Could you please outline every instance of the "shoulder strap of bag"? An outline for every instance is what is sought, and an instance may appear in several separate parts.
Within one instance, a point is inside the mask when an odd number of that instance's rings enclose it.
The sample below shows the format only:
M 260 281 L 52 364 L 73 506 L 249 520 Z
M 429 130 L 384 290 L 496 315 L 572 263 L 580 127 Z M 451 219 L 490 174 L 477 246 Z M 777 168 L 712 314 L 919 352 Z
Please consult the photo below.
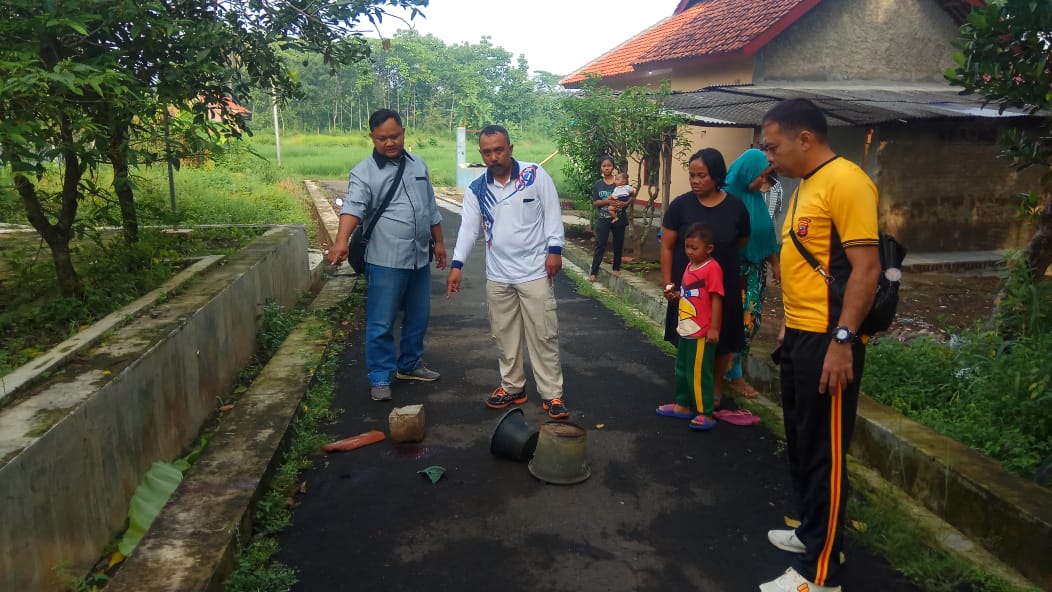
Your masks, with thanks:
M 799 188 L 792 197 L 793 205 L 790 220 L 790 236 L 795 246 L 800 253 L 811 267 L 824 278 L 827 284 L 831 284 L 835 278 L 828 273 L 817 259 L 803 246 L 796 233 L 795 226 L 795 216 L 796 208 L 799 197 Z
M 402 178 L 406 163 L 407 156 L 403 153 L 393 182 L 388 191 L 383 201 L 373 215 L 363 234 L 363 239 L 367 242 L 370 238 L 372 233 L 382 214 L 388 206 L 402 182 Z

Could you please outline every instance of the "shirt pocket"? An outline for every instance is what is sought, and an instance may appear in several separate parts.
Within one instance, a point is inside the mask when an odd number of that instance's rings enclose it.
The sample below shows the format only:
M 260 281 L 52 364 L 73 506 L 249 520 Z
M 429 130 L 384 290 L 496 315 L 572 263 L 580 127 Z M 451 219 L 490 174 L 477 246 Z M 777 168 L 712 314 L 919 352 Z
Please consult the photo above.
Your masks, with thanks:
M 542 211 L 539 199 L 531 197 L 523 198 L 520 210 L 521 217 L 520 222 L 523 226 L 532 226 L 541 222 Z

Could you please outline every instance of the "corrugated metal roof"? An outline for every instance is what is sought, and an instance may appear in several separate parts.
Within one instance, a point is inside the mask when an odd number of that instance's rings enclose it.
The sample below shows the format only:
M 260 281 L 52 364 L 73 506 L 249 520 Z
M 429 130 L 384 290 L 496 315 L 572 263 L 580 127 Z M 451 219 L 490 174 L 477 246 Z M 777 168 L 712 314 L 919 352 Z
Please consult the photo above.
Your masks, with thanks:
M 908 85 L 890 82 L 885 88 L 871 83 L 853 86 L 762 86 L 744 85 L 708 87 L 697 91 L 674 93 L 661 99 L 667 107 L 694 119 L 697 124 L 709 126 L 758 127 L 765 113 L 780 100 L 792 98 L 805 98 L 811 100 L 825 112 L 830 126 L 863 126 L 898 121 L 964 118 L 1001 118 L 1025 116 L 1025 113 L 1008 110 L 999 115 L 997 106 L 983 107 L 981 98 L 974 95 L 961 95 L 951 87 L 936 85 Z

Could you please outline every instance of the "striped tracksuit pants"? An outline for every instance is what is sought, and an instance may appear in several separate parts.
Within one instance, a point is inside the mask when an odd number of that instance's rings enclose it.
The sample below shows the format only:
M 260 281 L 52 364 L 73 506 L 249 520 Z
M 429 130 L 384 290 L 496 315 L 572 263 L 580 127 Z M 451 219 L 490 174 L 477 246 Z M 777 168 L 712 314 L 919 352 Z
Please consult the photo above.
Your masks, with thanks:
M 714 410 L 714 368 L 717 344 L 708 344 L 704 338 L 692 338 L 680 337 L 677 346 L 677 354 L 675 366 L 675 400 L 677 405 L 693 408 L 696 413 L 711 417 Z
M 795 531 L 807 551 L 795 557 L 793 567 L 808 580 L 820 586 L 840 586 L 840 553 L 843 542 L 843 529 L 847 492 L 846 456 L 855 423 L 859 389 L 864 365 L 864 344 L 852 344 L 854 381 L 849 384 L 823 394 L 818 391 L 824 360 L 832 339 L 829 333 L 817 333 L 787 329 L 783 344 L 780 368 L 783 412 L 786 435 L 786 451 L 801 524 Z

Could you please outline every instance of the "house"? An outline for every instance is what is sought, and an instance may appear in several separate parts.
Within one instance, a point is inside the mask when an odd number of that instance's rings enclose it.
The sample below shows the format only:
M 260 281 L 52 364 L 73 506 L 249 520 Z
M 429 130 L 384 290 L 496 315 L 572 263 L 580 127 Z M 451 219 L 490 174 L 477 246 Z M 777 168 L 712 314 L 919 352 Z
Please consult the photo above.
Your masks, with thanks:
M 222 103 L 209 103 L 208 108 L 208 120 L 219 123 L 228 122 L 234 125 L 234 128 L 239 130 L 234 117 L 239 117 L 246 121 L 251 121 L 253 111 L 239 104 L 230 97 L 222 97 Z
M 779 99 L 803 95 L 816 101 L 826 112 L 831 125 L 830 140 L 835 150 L 863 166 L 878 185 L 882 225 L 917 252 L 1014 248 L 1024 245 L 1033 231 L 1017 216 L 1017 194 L 1037 187 L 1038 171 L 1017 173 L 997 157 L 999 131 L 1007 126 L 1024 127 L 1034 124 L 1031 118 L 984 108 L 978 98 L 961 96 L 942 76 L 952 64 L 953 43 L 968 12 L 982 0 L 680 0 L 671 15 L 565 77 L 560 84 L 577 89 L 590 75 L 616 90 L 636 85 L 657 88 L 667 80 L 673 93 L 666 104 L 694 120 L 688 135 L 695 150 L 709 145 L 720 150 L 729 163 L 746 148 L 760 144 L 759 122 L 764 112 Z M 674 163 L 670 195 L 676 196 L 689 188 L 685 167 Z

